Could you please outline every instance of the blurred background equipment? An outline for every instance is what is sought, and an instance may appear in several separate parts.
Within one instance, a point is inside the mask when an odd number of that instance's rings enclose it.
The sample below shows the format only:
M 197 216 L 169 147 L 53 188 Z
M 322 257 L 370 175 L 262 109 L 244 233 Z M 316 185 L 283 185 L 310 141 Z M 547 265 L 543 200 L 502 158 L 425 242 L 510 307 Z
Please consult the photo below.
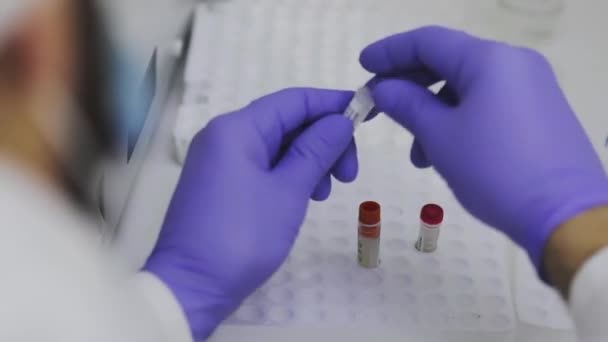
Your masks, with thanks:
M 506 40 L 525 45 L 530 45 L 541 44 L 553 36 L 559 28 L 561 19 L 566 6 L 565 0 L 498 0 L 497 15 L 494 25 L 499 28 L 502 26 L 505 41 Z
M 121 133 L 118 159 L 116 164 L 109 166 L 101 176 L 99 187 L 99 203 L 102 220 L 102 240 L 108 242 L 114 238 L 134 183 L 147 153 L 153 135 L 158 126 L 158 122 L 175 78 L 183 60 L 184 44 L 187 40 L 194 1 L 177 1 L 155 0 L 148 1 L 144 4 L 140 1 L 129 1 L 110 0 L 98 2 L 103 6 L 108 18 L 112 42 L 121 55 L 123 67 L 130 69 L 121 71 L 130 73 L 135 78 L 128 86 L 127 92 L 139 97 L 131 101 L 137 104 L 127 121 L 128 125 Z M 164 25 L 158 25 L 158 21 L 162 21 Z

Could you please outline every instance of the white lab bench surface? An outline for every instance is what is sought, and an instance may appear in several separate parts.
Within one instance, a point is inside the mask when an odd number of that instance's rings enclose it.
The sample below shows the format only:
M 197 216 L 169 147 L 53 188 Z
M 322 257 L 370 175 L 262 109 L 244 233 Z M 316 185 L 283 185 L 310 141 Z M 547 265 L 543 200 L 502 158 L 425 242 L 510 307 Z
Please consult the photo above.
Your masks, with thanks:
M 608 117 L 605 113 L 605 81 L 608 77 L 608 68 L 604 61 L 608 60 L 608 47 L 605 38 L 606 26 L 604 17 L 608 10 L 608 3 L 600 0 L 578 1 L 569 1 L 561 22 L 554 37 L 535 46 L 547 55 L 554 65 L 565 92 L 589 134 L 605 165 L 608 165 L 608 152 L 604 146 L 608 131 Z M 175 161 L 172 140 L 172 132 L 178 107 L 181 100 L 181 82 L 178 78 L 163 114 L 156 127 L 145 163 L 137 180 L 126 209 L 115 245 L 133 270 L 139 269 L 153 248 L 171 195 L 179 176 L 180 168 Z M 411 28 L 408 22 L 420 22 L 421 17 L 429 24 L 440 24 L 466 29 L 473 33 L 489 37 L 501 37 L 488 12 L 495 0 L 448 1 L 444 0 L 402 0 L 411 3 L 411 10 L 403 13 L 404 30 Z M 145 48 L 157 43 L 160 34 L 165 34 L 168 42 L 175 32 L 163 26 L 179 27 L 193 1 L 155 1 L 127 1 L 129 10 L 129 25 L 142 25 L 150 30 L 137 30 L 139 34 L 129 37 L 128 41 L 139 41 Z M 230 327 L 220 329 L 212 341 L 307 341 L 313 338 L 329 340 L 335 332 L 329 331 L 314 331 L 264 327 L 259 329 Z M 519 323 L 512 338 L 517 341 L 530 341 L 575 342 L 573 332 L 552 330 Z M 363 331 L 351 331 L 352 341 L 359 341 L 384 338 L 383 332 Z M 139 16 L 140 6 L 146 6 L 150 12 L 158 15 Z M 478 341 L 492 341 L 492 336 L 480 336 Z M 515 259 L 515 247 L 511 254 Z M 385 340 L 392 340 L 389 334 Z

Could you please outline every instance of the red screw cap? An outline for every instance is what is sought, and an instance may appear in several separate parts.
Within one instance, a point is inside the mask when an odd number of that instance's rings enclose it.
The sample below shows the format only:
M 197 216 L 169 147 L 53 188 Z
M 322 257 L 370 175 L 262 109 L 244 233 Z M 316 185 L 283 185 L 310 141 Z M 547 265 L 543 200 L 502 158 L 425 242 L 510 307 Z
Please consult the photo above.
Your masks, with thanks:
M 436 204 L 427 204 L 422 208 L 420 217 L 422 222 L 429 225 L 438 225 L 443 222 L 444 214 L 442 207 Z

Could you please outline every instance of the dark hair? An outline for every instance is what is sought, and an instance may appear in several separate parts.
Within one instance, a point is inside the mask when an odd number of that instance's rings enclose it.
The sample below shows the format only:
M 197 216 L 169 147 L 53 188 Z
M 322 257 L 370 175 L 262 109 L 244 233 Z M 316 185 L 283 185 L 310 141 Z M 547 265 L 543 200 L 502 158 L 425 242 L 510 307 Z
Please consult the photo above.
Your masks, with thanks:
M 76 77 L 75 101 L 84 120 L 92 130 L 93 138 L 87 141 L 95 142 L 87 145 L 81 140 L 83 132 L 73 132 L 72 157 L 71 165 L 77 165 L 76 174 L 64 174 L 64 184 L 75 202 L 84 208 L 91 209 L 94 202 L 89 193 L 89 183 L 99 162 L 104 156 L 108 156 L 115 150 L 114 119 L 114 103 L 110 89 L 110 71 L 109 64 L 111 55 L 109 38 L 105 29 L 100 10 L 95 0 L 75 0 L 74 12 L 77 56 Z
M 95 0 L 76 0 L 76 19 L 78 54 L 77 58 L 79 62 L 76 99 L 80 108 L 95 131 L 96 139 L 99 143 L 101 152 L 110 152 L 113 148 L 114 141 L 113 130 L 114 125 L 112 112 L 113 103 L 109 86 L 109 66 L 107 65 L 110 60 L 110 43 L 98 8 Z

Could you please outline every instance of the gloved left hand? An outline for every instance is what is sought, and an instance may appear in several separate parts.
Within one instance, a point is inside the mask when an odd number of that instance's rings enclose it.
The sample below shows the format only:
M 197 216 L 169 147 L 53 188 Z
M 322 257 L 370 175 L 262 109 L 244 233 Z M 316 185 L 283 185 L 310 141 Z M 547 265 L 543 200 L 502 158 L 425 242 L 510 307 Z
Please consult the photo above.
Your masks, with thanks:
M 173 292 L 184 310 L 195 338 L 200 339 L 208 337 L 218 324 L 235 310 L 245 298 L 261 285 L 279 268 L 290 252 L 306 213 L 309 198 L 320 200 L 328 198 L 331 187 L 331 174 L 343 182 L 354 181 L 358 168 L 351 121 L 342 115 L 352 96 L 352 92 L 308 89 L 288 89 L 257 100 L 242 110 L 221 116 L 213 120 L 194 138 L 178 185 L 168 211 L 158 243 L 144 268 L 162 279 Z

